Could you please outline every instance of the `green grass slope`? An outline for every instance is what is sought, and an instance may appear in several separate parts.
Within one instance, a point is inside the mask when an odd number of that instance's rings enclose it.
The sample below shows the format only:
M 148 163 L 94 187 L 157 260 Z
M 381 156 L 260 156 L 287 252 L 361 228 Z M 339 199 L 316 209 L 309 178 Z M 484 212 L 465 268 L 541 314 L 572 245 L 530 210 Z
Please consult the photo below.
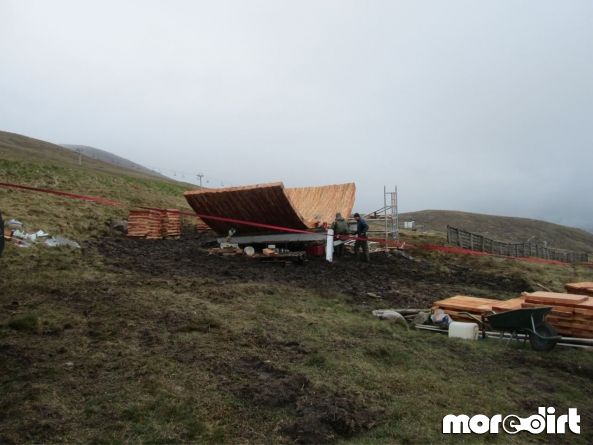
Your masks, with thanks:
M 593 353 L 559 348 L 543 355 L 521 345 L 493 339 L 471 342 L 413 330 L 371 316 L 372 309 L 408 306 L 429 307 L 433 300 L 460 293 L 507 298 L 540 285 L 559 291 L 567 281 L 593 281 L 593 271 L 587 267 L 532 264 L 498 258 L 479 258 L 413 251 L 414 262 L 398 256 L 374 256 L 372 264 L 362 264 L 349 257 L 331 264 L 319 259 L 300 265 L 263 264 L 244 257 L 216 257 L 202 249 L 198 240 L 136 240 L 114 235 L 83 240 L 102 233 L 105 219 L 124 216 L 126 210 L 33 193 L 0 189 L 0 209 L 33 227 L 81 239 L 83 249 L 34 247 L 25 250 L 8 243 L 0 267 L 0 443 L 355 443 L 360 444 L 495 443 L 593 443 Z M 162 207 L 184 207 L 184 184 L 151 178 L 88 160 L 80 167 L 72 154 L 40 141 L 5 133 L 0 135 L 0 180 L 113 198 L 131 205 L 147 204 Z M 442 417 L 450 413 L 532 415 L 539 406 L 554 406 L 559 414 L 576 406 L 581 416 L 582 435 L 544 436 L 517 434 L 444 436 L 441 432 Z M 438 242 L 425 233 L 402 234 L 407 242 Z
M 532 237 L 539 241 L 547 241 L 550 247 L 578 251 L 593 252 L 593 234 L 586 231 L 539 220 L 523 218 L 498 216 L 456 211 L 440 210 L 426 210 L 400 214 L 400 221 L 414 220 L 425 229 L 445 233 L 448 225 L 484 235 L 497 240 L 509 242 L 520 242 L 525 241 Z
M 184 191 L 196 188 L 192 185 L 153 176 L 83 156 L 82 166 L 78 164 L 78 155 L 67 149 L 47 142 L 12 133 L 0 132 L 0 182 L 14 183 L 113 199 L 122 202 L 124 207 L 110 207 L 51 195 L 0 188 L 0 210 L 5 214 L 5 219 L 14 218 L 21 220 L 31 230 L 43 229 L 51 233 L 83 239 L 103 232 L 107 220 L 125 218 L 129 208 L 136 206 L 150 206 L 162 208 L 177 208 L 190 210 L 183 196 Z

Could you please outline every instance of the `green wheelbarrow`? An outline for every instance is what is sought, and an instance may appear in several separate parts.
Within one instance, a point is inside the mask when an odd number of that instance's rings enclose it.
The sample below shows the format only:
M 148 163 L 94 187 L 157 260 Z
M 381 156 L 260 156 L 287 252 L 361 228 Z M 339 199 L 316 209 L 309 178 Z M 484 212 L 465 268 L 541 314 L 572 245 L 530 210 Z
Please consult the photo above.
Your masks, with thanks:
M 463 313 L 477 321 L 482 331 L 482 336 L 486 338 L 486 330 L 500 332 L 502 336 L 506 332 L 510 333 L 512 338 L 518 339 L 518 334 L 523 334 L 528 336 L 532 348 L 537 351 L 548 351 L 552 350 L 561 338 L 550 324 L 545 319 L 546 315 L 552 310 L 552 307 L 537 307 L 535 308 L 525 308 L 496 313 L 485 314 L 480 318 L 468 313 Z

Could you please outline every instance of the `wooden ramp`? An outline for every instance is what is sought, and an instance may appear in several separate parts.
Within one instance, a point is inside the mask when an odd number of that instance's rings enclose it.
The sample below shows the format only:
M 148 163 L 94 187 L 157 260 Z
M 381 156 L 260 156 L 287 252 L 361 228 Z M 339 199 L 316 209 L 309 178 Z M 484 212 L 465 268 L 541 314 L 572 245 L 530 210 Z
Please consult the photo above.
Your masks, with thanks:
M 216 189 L 203 189 L 185 192 L 184 195 L 190 205 L 198 215 L 206 215 L 289 228 L 305 230 L 330 224 L 334 221 L 336 213 L 341 213 L 346 219 L 350 216 L 354 203 L 356 187 L 354 183 L 300 188 L 285 188 L 282 182 L 274 183 Z M 230 228 L 237 228 L 240 235 L 265 232 L 270 230 L 235 223 L 215 220 L 202 217 L 203 221 L 219 234 L 226 235 Z

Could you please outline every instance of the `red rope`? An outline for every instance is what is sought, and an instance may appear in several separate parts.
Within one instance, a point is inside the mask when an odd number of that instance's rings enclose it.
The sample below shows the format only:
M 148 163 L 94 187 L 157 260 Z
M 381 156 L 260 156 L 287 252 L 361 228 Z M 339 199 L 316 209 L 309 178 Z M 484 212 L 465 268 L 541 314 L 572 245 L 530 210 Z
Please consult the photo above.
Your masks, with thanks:
M 20 185 L 8 183 L 0 183 L 0 187 L 18 189 L 45 193 L 76 199 L 93 202 L 100 204 L 112 206 L 121 206 L 122 204 L 117 201 L 107 199 L 107 198 L 83 195 L 53 190 Z
M 490 256 L 546 264 L 553 264 L 567 266 L 570 264 L 564 262 L 533 257 L 516 257 L 500 255 L 466 249 L 465 248 L 427 244 L 416 246 L 394 240 L 386 240 L 381 238 L 363 237 L 359 237 L 351 235 L 336 235 L 335 237 L 342 240 L 349 240 L 372 241 L 398 248 L 414 249 L 416 248 L 431 251 L 437 251 L 455 254 L 463 254 L 477 256 Z M 193 213 L 179 210 L 179 214 L 187 216 L 196 217 L 206 220 L 212 220 L 253 227 L 261 228 L 288 233 L 312 234 L 312 231 L 284 227 L 223 217 Z M 18 189 L 45 193 L 112 206 L 124 206 L 120 202 L 101 197 L 83 195 L 66 192 L 7 183 L 0 183 L 0 187 Z M 141 207 L 142 209 L 164 211 L 165 209 L 146 207 Z

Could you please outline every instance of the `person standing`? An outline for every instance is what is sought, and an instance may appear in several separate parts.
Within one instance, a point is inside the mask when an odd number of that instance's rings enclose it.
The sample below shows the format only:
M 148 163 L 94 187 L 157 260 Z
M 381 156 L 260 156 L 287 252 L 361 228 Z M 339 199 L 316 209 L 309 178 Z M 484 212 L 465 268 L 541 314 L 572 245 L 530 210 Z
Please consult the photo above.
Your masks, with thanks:
M 370 261 L 369 249 L 368 244 L 367 234 L 369 227 L 366 221 L 361 217 L 359 213 L 355 213 L 353 218 L 357 221 L 357 226 L 356 233 L 357 239 L 354 246 L 355 256 L 358 257 L 361 248 L 363 252 L 363 261 L 368 262 Z
M 4 236 L 4 222 L 2 217 L 2 213 L 0 210 L 0 257 L 1 257 L 3 252 L 5 243 Z
M 342 217 L 341 213 L 336 213 L 336 217 L 332 227 L 334 234 L 341 243 L 334 247 L 336 257 L 341 257 L 343 253 L 344 246 L 344 242 L 349 234 L 349 226 L 347 221 Z

